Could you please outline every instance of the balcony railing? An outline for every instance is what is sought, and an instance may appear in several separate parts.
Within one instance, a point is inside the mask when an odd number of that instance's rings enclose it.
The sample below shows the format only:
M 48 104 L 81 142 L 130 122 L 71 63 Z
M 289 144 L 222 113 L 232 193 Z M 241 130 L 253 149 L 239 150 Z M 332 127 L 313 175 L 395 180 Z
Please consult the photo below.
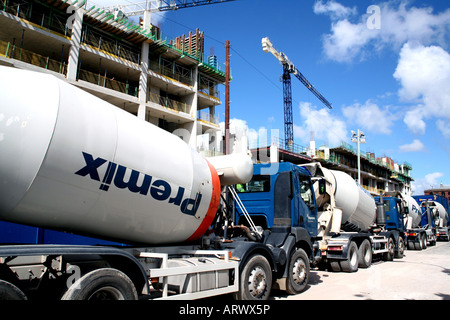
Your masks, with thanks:
M 46 29 L 46 30 L 64 37 L 71 37 L 71 29 L 67 28 L 66 25 L 67 17 L 64 15 L 50 10 L 37 2 L 32 2 L 12 0 L 6 0 L 4 1 L 0 1 L 0 10 L 1 10 L 20 18 L 26 20 L 35 26 L 41 29 Z
M 185 102 L 182 102 L 162 96 L 158 94 L 152 93 L 150 91 L 149 96 L 149 100 L 147 101 L 155 103 L 167 108 L 182 112 L 189 113 L 191 106 L 191 105 Z
M 136 97 L 137 95 L 137 87 L 130 85 L 130 84 L 119 81 L 94 73 L 81 69 L 80 68 L 78 75 L 78 79 L 103 87 L 107 88 L 123 93 Z
M 51 59 L 47 56 L 43 56 L 28 50 L 26 50 L 15 45 L 10 42 L 0 41 L 0 55 L 9 58 L 17 60 L 36 66 L 59 73 L 66 75 L 67 67 L 65 61 L 58 61 Z
M 150 60 L 149 65 L 149 69 L 155 72 L 189 86 L 193 86 L 193 80 L 190 75 L 191 71 L 190 70 L 167 61 L 164 59 L 160 59 L 162 61 Z
M 84 28 L 82 42 L 87 45 L 96 50 L 101 51 L 114 57 L 122 59 L 138 64 L 140 63 L 140 54 L 138 50 L 122 43 L 121 42 L 102 35 L 92 30 Z
M 200 110 L 198 112 L 198 120 L 199 120 L 211 123 L 218 125 L 219 123 L 219 118 L 209 113 L 204 111 Z

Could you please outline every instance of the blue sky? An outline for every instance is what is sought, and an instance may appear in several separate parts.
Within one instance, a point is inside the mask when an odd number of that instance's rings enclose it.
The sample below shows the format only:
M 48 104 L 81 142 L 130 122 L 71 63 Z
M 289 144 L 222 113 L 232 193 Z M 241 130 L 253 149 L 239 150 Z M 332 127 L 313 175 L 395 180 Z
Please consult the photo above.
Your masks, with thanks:
M 328 109 L 293 76 L 292 81 L 294 132 L 294 143 L 309 146 L 310 132 L 314 131 L 317 145 L 327 144 L 332 147 L 343 141 L 350 143 L 351 129 L 365 131 L 367 143 L 361 149 L 375 153 L 377 157 L 389 156 L 399 163 L 410 162 L 417 195 L 430 186 L 450 185 L 450 7 L 447 1 L 394 0 L 390 1 L 355 0 L 237 0 L 226 3 L 179 10 L 156 15 L 163 32 L 170 39 L 198 28 L 205 33 L 206 54 L 212 46 L 224 71 L 225 41 L 231 42 L 231 65 L 232 71 L 230 115 L 234 124 L 247 130 L 249 136 L 256 136 L 260 130 L 278 129 L 280 138 L 284 137 L 283 93 L 280 78 L 283 69 L 273 55 L 262 51 L 261 39 L 268 36 L 278 51 L 283 51 L 312 84 L 332 103 L 334 109 Z M 224 105 L 217 108 L 220 121 L 224 121 Z M 220 86 L 221 98 L 224 102 L 224 87 Z

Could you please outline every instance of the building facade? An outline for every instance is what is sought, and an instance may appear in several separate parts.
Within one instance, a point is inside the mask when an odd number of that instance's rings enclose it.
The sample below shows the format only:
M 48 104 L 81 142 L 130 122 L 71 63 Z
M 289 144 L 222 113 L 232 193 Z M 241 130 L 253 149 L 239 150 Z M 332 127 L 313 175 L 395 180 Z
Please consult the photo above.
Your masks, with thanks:
M 424 194 L 427 195 L 438 195 L 443 197 L 447 199 L 448 200 L 449 208 L 450 206 L 450 186 L 446 186 L 442 184 L 439 184 L 441 185 L 437 188 L 431 188 L 424 191 Z
M 147 13 L 139 25 L 134 24 L 124 17 L 92 6 L 88 7 L 85 1 L 69 0 L 6 0 L 0 2 L 0 64 L 8 66 L 52 74 L 140 118 L 179 136 L 196 150 L 198 136 L 220 130 L 215 108 L 221 104 L 218 87 L 225 82 L 225 73 L 207 63 L 203 56 L 204 38 L 203 33 L 197 30 L 170 42 L 164 39 L 160 29 L 151 25 L 151 16 Z
M 414 181 L 411 175 L 412 165 L 407 162 L 400 164 L 396 162 L 392 159 L 386 156 L 380 157 L 376 157 L 374 153 L 368 152 L 360 152 L 360 161 L 361 185 L 367 190 L 374 195 L 378 195 L 387 192 L 398 191 L 408 195 L 412 195 L 411 182 Z M 322 163 L 327 168 L 344 171 L 356 180 L 358 175 L 357 152 L 353 146 L 342 141 L 339 146 L 334 148 L 329 148 L 325 146 L 319 148 L 316 152 L 314 158 Z
M 357 181 L 358 175 L 357 152 L 353 146 L 347 143 L 343 142 L 337 147 L 333 148 L 326 146 L 322 146 L 316 149 L 314 140 L 308 148 L 294 143 L 290 151 L 284 149 L 284 141 L 276 137 L 270 137 L 270 146 L 264 145 L 256 147 L 254 142 L 250 144 L 254 162 L 273 162 L 286 161 L 298 164 L 317 161 L 321 163 L 323 167 L 335 170 L 344 171 Z M 375 157 L 375 153 L 369 153 L 361 152 L 360 159 L 361 169 L 361 185 L 374 196 L 386 192 L 399 191 L 405 194 L 412 195 L 411 182 L 414 181 L 411 175 L 412 165 L 407 162 L 400 164 L 388 157 Z

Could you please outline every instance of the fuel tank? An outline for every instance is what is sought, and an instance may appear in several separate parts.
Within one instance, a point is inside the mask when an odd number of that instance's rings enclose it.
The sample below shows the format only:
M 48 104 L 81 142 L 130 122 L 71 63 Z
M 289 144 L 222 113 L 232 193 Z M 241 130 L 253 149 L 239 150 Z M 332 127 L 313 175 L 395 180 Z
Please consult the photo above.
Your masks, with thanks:
M 151 244 L 174 243 L 196 240 L 204 234 L 215 217 L 220 199 L 220 181 L 215 167 L 178 137 L 51 75 L 0 66 L 0 220 L 48 228 L 129 243 Z

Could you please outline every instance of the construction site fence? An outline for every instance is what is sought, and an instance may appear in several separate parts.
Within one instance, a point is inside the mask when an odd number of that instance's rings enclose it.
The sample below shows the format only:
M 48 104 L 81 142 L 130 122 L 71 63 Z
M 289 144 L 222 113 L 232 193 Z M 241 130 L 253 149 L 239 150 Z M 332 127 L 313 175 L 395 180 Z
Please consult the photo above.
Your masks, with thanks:
M 57 61 L 30 51 L 24 49 L 12 44 L 11 42 L 0 41 L 0 55 L 8 58 L 13 59 L 27 63 L 49 70 L 65 75 L 67 70 L 67 66 L 65 62 L 61 61 Z

